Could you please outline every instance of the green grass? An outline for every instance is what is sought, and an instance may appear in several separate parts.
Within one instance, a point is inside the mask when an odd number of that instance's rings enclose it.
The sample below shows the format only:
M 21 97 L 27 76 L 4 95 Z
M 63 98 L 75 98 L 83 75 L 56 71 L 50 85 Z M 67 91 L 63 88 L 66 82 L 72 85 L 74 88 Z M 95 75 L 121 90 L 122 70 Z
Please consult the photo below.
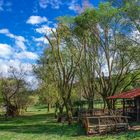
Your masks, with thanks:
M 53 113 L 48 113 L 46 112 L 46 108 L 36 107 L 35 108 L 31 108 L 25 115 L 17 118 L 12 119 L 8 119 L 6 122 L 3 118 L 0 118 L 0 140 L 140 140 L 140 131 L 130 132 L 122 133 L 111 135 L 100 136 L 90 137 L 85 136 L 84 130 L 83 129 L 80 125 L 76 124 L 69 126 L 67 124 L 57 123 L 53 116 L 54 116 Z

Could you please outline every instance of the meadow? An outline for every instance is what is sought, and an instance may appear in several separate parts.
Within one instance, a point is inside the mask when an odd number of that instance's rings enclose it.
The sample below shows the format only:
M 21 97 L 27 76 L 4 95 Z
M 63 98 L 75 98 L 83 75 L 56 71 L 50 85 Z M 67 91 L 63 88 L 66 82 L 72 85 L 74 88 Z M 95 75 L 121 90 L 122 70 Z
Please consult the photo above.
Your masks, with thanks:
M 53 111 L 47 114 L 46 107 L 37 106 L 29 109 L 28 110 L 24 115 L 16 118 L 8 118 L 8 120 L 5 120 L 1 115 L 0 122 L 0 140 L 140 140 L 140 131 L 136 131 L 122 132 L 118 134 L 111 134 L 99 136 L 86 136 L 85 133 L 84 129 L 82 128 L 80 124 L 74 123 L 73 125 L 69 126 L 65 123 L 57 123 L 54 117 Z

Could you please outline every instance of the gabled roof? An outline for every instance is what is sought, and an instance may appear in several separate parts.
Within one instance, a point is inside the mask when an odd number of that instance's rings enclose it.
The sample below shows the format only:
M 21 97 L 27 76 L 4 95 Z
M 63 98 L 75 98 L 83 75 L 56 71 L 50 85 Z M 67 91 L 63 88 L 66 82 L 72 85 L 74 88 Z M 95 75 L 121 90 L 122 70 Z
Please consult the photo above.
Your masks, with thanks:
M 120 94 L 112 96 L 110 96 L 106 99 L 130 99 L 140 96 L 140 88 L 136 88 L 138 89 L 134 89 L 130 91 L 124 92 Z

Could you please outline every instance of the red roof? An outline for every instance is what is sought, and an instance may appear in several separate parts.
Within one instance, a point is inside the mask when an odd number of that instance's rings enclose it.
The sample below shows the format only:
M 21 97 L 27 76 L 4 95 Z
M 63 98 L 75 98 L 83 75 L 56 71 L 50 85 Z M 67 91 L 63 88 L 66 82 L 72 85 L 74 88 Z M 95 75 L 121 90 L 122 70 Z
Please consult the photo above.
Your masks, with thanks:
M 109 96 L 108 99 L 130 99 L 140 96 L 140 88 L 136 89 L 134 89 L 130 91 L 124 92 L 120 94 L 112 96 Z

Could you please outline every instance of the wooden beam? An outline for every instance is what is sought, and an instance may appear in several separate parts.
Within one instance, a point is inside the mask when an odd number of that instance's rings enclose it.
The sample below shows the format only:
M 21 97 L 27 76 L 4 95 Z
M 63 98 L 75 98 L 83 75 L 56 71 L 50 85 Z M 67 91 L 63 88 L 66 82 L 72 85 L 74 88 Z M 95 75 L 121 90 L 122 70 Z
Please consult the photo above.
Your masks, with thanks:
M 136 102 L 137 110 L 137 120 L 139 123 L 140 119 L 140 97 L 138 98 L 136 98 Z

